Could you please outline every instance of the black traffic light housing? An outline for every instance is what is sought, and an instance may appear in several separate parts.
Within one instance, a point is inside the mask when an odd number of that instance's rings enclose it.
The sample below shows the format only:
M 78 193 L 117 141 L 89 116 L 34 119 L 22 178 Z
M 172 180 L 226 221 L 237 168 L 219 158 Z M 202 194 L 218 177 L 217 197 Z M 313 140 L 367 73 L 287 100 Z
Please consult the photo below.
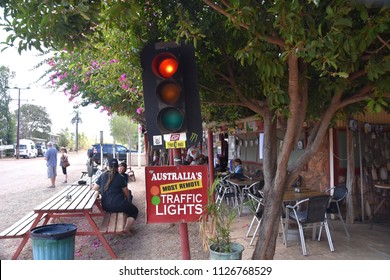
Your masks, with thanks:
M 161 43 L 153 43 L 145 46 L 141 53 L 141 64 L 143 71 L 143 81 L 146 127 L 149 143 L 158 148 L 165 148 L 164 143 L 164 139 L 177 139 L 178 135 L 185 133 L 187 147 L 193 146 L 202 140 L 202 124 L 200 110 L 200 102 L 197 81 L 197 74 L 194 49 L 192 45 L 182 43 L 177 45 L 175 42 L 163 42 Z

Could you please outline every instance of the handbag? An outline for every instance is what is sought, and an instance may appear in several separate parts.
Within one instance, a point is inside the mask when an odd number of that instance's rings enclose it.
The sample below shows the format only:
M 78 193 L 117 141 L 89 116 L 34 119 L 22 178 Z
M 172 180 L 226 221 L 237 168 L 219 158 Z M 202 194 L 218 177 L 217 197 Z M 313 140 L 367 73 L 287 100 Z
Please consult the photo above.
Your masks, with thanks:
M 66 167 L 70 166 L 70 165 L 69 161 L 67 157 L 64 157 L 63 161 L 62 162 L 62 167 L 66 168 Z

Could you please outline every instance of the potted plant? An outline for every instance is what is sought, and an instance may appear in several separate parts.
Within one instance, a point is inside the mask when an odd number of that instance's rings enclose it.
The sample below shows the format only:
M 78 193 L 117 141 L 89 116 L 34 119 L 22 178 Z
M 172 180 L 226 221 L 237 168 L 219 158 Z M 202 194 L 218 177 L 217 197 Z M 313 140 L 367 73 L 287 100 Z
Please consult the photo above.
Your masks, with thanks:
M 242 258 L 242 254 L 244 247 L 240 244 L 231 241 L 231 236 L 232 224 L 237 216 L 237 212 L 226 206 L 223 202 L 219 204 L 215 203 L 214 194 L 220 182 L 220 178 L 217 177 L 208 193 L 208 202 L 204 209 L 204 211 L 200 221 L 201 233 L 204 248 L 209 250 L 210 254 L 210 259 L 227 260 L 238 260 Z

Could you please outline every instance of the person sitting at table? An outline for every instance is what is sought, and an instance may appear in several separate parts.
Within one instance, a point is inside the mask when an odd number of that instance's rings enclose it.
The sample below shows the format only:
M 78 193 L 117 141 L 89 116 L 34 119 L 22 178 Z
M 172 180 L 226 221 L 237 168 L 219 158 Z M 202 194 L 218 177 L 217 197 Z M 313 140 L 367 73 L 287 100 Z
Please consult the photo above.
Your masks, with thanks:
M 127 172 L 126 174 L 127 166 L 126 162 L 122 162 L 120 163 L 119 164 L 118 172 L 124 177 L 126 182 L 126 186 L 128 186 L 129 179 L 129 175 Z M 129 188 L 129 200 L 132 201 L 132 197 L 133 198 L 131 190 Z
M 129 177 L 127 173 L 126 174 L 127 166 L 126 162 L 121 162 L 119 163 L 118 172 L 125 178 L 126 184 L 127 186 L 128 182 Z
M 238 179 L 242 179 L 244 176 L 243 171 L 244 173 L 243 164 L 242 166 L 242 162 L 239 158 L 235 158 L 233 162 L 234 168 L 234 173 L 229 177 L 231 178 Z
M 215 168 L 217 172 L 226 172 L 227 168 L 227 163 L 225 161 L 224 157 L 218 157 Z
M 119 165 L 117 159 L 111 159 L 109 162 L 109 170 L 101 174 L 97 180 L 92 187 L 95 190 L 100 191 L 102 198 L 102 207 L 104 211 L 111 212 L 122 212 L 126 213 L 124 223 L 125 225 L 123 229 L 123 233 L 129 234 L 132 226 L 137 218 L 139 210 L 132 202 L 132 196 L 127 186 L 126 181 L 124 176 L 118 172 Z

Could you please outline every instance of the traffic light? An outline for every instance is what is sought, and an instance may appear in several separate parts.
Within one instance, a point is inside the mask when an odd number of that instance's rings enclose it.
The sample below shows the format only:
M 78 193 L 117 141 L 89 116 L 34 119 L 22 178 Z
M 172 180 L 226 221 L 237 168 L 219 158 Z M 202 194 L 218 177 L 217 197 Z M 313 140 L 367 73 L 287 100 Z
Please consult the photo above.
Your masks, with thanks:
M 171 52 L 165 52 L 154 56 L 152 63 L 152 69 L 157 78 L 161 79 L 156 88 L 156 94 L 157 102 L 159 102 L 159 109 L 157 117 L 157 126 L 161 133 L 166 133 L 180 132 L 186 129 L 184 120 L 185 116 L 185 101 L 183 97 L 182 74 L 178 71 L 179 63 L 178 58 L 174 56 Z
M 174 42 L 165 42 L 163 43 L 155 43 L 147 45 L 141 52 L 141 64 L 143 72 L 143 81 L 146 128 L 149 142 L 156 147 L 163 146 L 167 138 L 179 139 L 181 135 L 185 135 L 186 145 L 194 145 L 202 139 L 202 125 L 200 113 L 200 104 L 199 95 L 197 87 L 197 75 L 194 50 L 192 46 L 185 44 L 177 44 Z

